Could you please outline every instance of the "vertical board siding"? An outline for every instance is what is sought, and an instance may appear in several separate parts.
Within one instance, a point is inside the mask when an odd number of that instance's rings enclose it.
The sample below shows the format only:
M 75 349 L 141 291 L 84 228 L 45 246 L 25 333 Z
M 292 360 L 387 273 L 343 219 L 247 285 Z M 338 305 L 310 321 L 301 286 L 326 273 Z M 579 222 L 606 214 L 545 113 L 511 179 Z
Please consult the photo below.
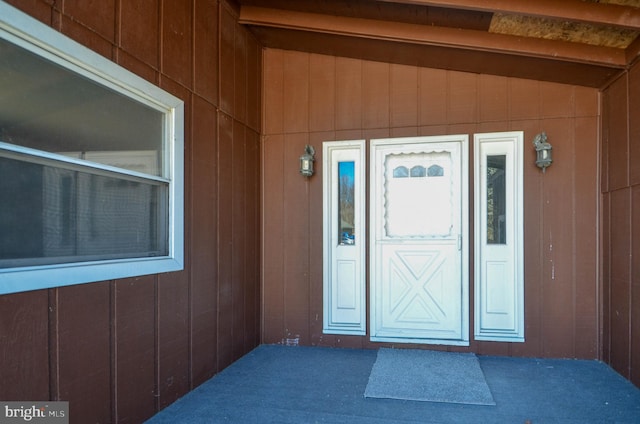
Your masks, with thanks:
M 103 422 L 140 423 L 260 344 L 260 132 L 261 120 L 262 48 L 248 31 L 237 24 L 237 12 L 223 0 L 197 0 L 177 2 L 150 0 L 100 2 L 34 0 L 9 2 L 31 15 L 182 99 L 185 103 L 185 271 L 0 296 L 0 400 L 69 400 L 72 423 Z
M 264 96 L 263 100 L 264 104 L 261 110 L 263 118 L 263 130 L 265 134 L 279 134 L 283 133 L 283 122 L 284 94 L 283 90 L 284 84 L 283 78 L 284 56 L 284 52 L 280 50 L 273 50 L 269 49 L 264 52 L 264 71 L 263 88 Z
M 626 74 L 625 76 L 617 80 L 612 85 L 607 91 L 607 95 L 612 100 L 608 104 L 608 119 L 606 127 L 608 134 L 607 140 L 608 144 L 607 152 L 608 160 L 608 190 L 611 191 L 628 187 L 629 181 L 629 166 L 628 168 L 629 140 L 628 126 L 629 120 L 628 100 L 629 88 Z
M 640 184 L 640 166 L 633 166 L 640 162 L 640 122 L 636 119 L 629 119 L 628 125 L 629 137 L 630 142 L 628 148 L 628 153 L 627 160 L 629 164 L 629 181 L 631 185 L 636 185 Z M 637 66 L 632 68 L 629 74 L 629 117 L 634 117 L 640 115 L 640 96 L 636 95 L 640 92 L 640 67 Z
M 309 183 L 308 179 L 299 174 L 299 158 L 308 142 L 308 134 L 285 134 L 284 149 L 284 218 L 285 227 L 283 228 L 284 242 L 284 252 L 283 265 L 285 270 L 284 277 L 284 319 L 285 331 L 282 339 L 285 344 L 309 344 L 309 272 L 309 214 L 308 203 Z M 290 204 L 296 205 L 292 207 L 286 207 Z
M 309 291 L 308 295 L 309 309 L 309 344 L 314 345 L 322 344 L 323 314 L 322 310 L 323 288 L 323 230 L 322 225 L 318 226 L 311 226 L 309 233 Z M 323 201 L 322 197 L 308 196 L 309 206 L 309 223 L 322 222 L 323 216 Z M 316 132 L 310 134 L 309 143 L 313 146 L 321 146 L 322 141 L 334 138 L 334 132 Z M 309 192 L 315 192 L 322 191 L 322 178 L 309 178 Z M 319 167 L 323 160 L 322 149 L 316 149 L 316 163 Z
M 574 115 L 574 98 L 573 93 L 576 87 L 555 83 L 544 83 L 540 85 L 540 113 L 543 118 L 570 117 Z
M 640 111 L 640 65 L 636 65 L 610 85 L 602 94 L 603 116 L 602 176 L 603 230 L 602 272 L 603 280 L 602 296 L 603 314 L 603 332 L 602 339 L 603 359 L 621 374 L 640 387 L 640 339 L 637 335 L 640 331 L 640 245 L 640 202 L 638 198 L 640 190 L 640 172 L 635 164 L 640 157 L 640 149 L 637 137 L 640 132 L 636 117 Z
M 420 68 L 419 73 L 420 118 L 419 125 L 424 126 L 440 125 L 447 123 L 447 112 L 446 103 L 447 93 L 447 73 L 435 69 L 425 68 Z
M 574 241 L 575 250 L 574 271 L 576 273 L 574 294 L 575 298 L 575 312 L 576 325 L 574 332 L 576 355 L 580 357 L 598 357 L 600 344 L 598 323 L 599 303 L 599 287 L 589 283 L 595 278 L 599 279 L 597 262 L 592 259 L 599 255 L 599 234 L 594 232 L 584 232 L 578 231 Z M 591 161 L 598 156 L 598 123 L 588 118 L 581 117 L 575 119 L 575 142 L 574 156 L 575 180 L 598 186 L 598 173 L 592 171 Z M 575 228 L 585 228 L 593 224 L 593 219 L 598 220 L 597 214 L 599 199 L 597 192 L 585 193 L 574 197 L 574 209 L 582 213 L 576 213 Z M 584 211 L 592 211 L 591 214 Z
M 234 232 L 233 223 L 233 161 L 233 122 L 231 117 L 224 113 L 219 113 L 218 118 L 218 179 L 219 183 L 217 188 L 218 196 L 218 242 L 217 249 L 219 258 L 217 271 L 218 287 L 218 336 L 224 338 L 228 342 L 218 346 L 218 368 L 224 368 L 233 361 L 233 348 L 234 344 L 233 325 L 233 287 L 232 272 Z
M 302 56 L 292 52 L 285 52 L 283 57 L 284 63 L 283 73 L 282 77 L 285 82 L 283 97 L 284 101 L 283 106 L 283 113 L 284 133 L 308 132 L 309 116 L 309 60 L 308 56 Z
M 247 117 L 246 124 L 254 133 L 259 134 L 261 130 L 261 110 L 262 88 L 262 46 L 250 38 L 247 43 L 247 69 L 246 98 Z M 259 138 L 255 137 L 251 139 L 251 143 L 256 143 L 259 147 Z M 259 149 L 253 149 L 252 153 L 259 153 Z
M 480 75 L 478 83 L 478 107 L 479 118 L 480 122 L 507 121 L 509 116 L 509 110 L 508 79 L 496 76 L 486 75 Z
M 572 119 L 546 119 L 543 124 L 551 143 L 556 140 L 554 152 L 554 163 L 563 165 L 554 167 L 553 173 L 550 167 L 545 174 L 539 174 L 534 165 L 529 166 L 540 178 L 540 182 L 544 185 L 542 202 L 544 206 L 542 224 L 544 231 L 542 238 L 543 260 L 542 267 L 543 301 L 545 308 L 543 312 L 542 330 L 544 335 L 543 356 L 548 357 L 573 357 L 574 342 L 573 338 L 575 325 L 574 308 L 575 297 L 574 288 L 575 283 L 573 262 L 575 255 L 574 239 L 577 235 L 574 227 L 576 212 L 574 206 L 575 189 L 573 155 L 573 143 L 574 123 Z M 572 321 L 572 325 L 564 325 L 567 318 Z M 597 281 L 594 274 L 591 283 L 593 284 Z
M 157 283 L 154 275 L 124 279 L 114 282 L 114 329 L 113 344 L 115 352 L 115 366 L 113 370 L 115 383 L 115 406 L 114 422 L 139 422 L 152 415 L 156 409 L 156 380 L 155 375 L 156 337 L 156 297 Z
M 184 288 L 189 286 L 188 275 L 184 273 L 166 273 L 158 276 L 157 293 L 157 365 L 157 385 L 156 394 L 159 403 L 158 408 L 162 409 L 188 392 L 190 387 L 189 358 L 190 354 L 189 343 L 190 333 L 189 310 L 189 290 Z
M 636 64 L 602 92 L 602 149 L 601 153 L 602 227 L 602 266 L 601 273 L 603 280 L 601 298 L 603 322 L 602 327 L 602 358 L 621 374 L 640 387 L 640 338 L 636 336 L 640 331 L 640 243 L 640 202 L 637 197 L 640 187 L 640 172 L 635 164 L 640 158 L 640 144 L 637 137 L 640 132 L 636 117 L 640 111 L 640 65 Z
M 244 31 L 235 31 L 234 60 L 234 74 L 236 75 L 234 87 L 234 118 L 241 122 L 247 122 L 248 93 L 248 83 L 250 79 L 248 64 L 248 56 L 250 52 L 248 48 L 248 33 Z
M 609 277 L 611 314 L 610 318 L 611 356 L 611 365 L 622 374 L 628 377 L 631 365 L 629 356 L 630 338 L 630 319 L 631 315 L 630 306 L 631 293 L 630 262 L 631 223 L 630 204 L 631 188 L 612 191 L 610 199 L 610 219 L 616 226 L 612 226 L 610 244 L 610 272 Z
M 352 130 L 361 128 L 362 108 L 362 61 L 354 59 L 344 58 L 337 57 L 336 60 L 336 69 L 335 73 L 336 83 L 335 87 L 336 97 L 335 120 L 336 130 Z M 285 84 L 285 93 L 287 89 Z
M 161 70 L 162 74 L 174 80 L 187 88 L 193 88 L 193 43 L 192 27 L 193 17 L 192 2 L 165 2 L 162 2 L 162 52 L 161 56 L 162 60 Z
M 525 280 L 524 290 L 525 312 L 525 343 L 512 344 L 512 355 L 521 356 L 539 357 L 543 356 L 543 323 L 545 308 L 543 286 L 544 278 L 543 268 L 545 249 L 541 248 L 546 231 L 544 227 L 544 204 L 542 200 L 544 193 L 546 176 L 534 171 L 531 176 L 524 178 L 524 199 L 523 212 L 525 225 L 524 232 L 524 258 Z M 534 118 L 530 120 L 515 120 L 510 122 L 510 130 L 524 130 L 524 141 L 532 140 L 539 131 L 542 123 Z M 524 151 L 525 175 L 535 170 L 535 153 L 526 148 Z M 513 85 L 510 80 L 508 86 L 511 93 L 510 102 L 513 106 Z M 593 285 L 593 280 L 587 283 Z
M 0 296 L 0 369 L 0 399 L 8 401 L 13 400 L 18 401 L 27 399 L 32 400 L 48 400 L 50 395 L 49 336 L 49 291 L 42 290 L 35 292 L 28 292 L 11 295 Z M 52 314 L 58 312 L 53 309 Z
M 117 23 L 120 30 L 120 42 L 119 47 L 137 59 L 144 62 L 154 68 L 159 70 L 160 50 L 159 44 L 160 30 L 160 0 L 138 0 L 131 2 L 120 2 L 120 17 Z
M 218 4 L 217 0 L 195 0 L 194 13 L 194 92 L 213 104 L 217 103 L 218 91 L 218 27 Z
M 336 62 L 334 57 L 314 54 L 310 55 L 309 76 L 309 131 L 323 131 L 332 130 L 335 126 L 336 86 L 335 80 L 336 76 Z M 272 88 L 277 89 L 278 85 Z M 273 92 L 269 90 L 270 95 Z
M 285 296 L 284 285 L 284 258 L 285 240 L 284 199 L 285 195 L 283 170 L 284 166 L 284 135 L 265 136 L 262 145 L 262 219 L 262 283 L 261 287 L 262 305 L 262 342 L 267 343 L 280 343 L 284 335 L 284 300 Z
M 631 307 L 630 326 L 630 356 L 629 360 L 630 364 L 630 379 L 638 386 L 640 386 L 640 338 L 638 334 L 640 331 L 640 254 L 633 254 L 631 260 L 632 260 L 631 291 L 630 303 Z M 631 235 L 632 239 L 632 252 L 640 252 L 640 185 L 637 185 L 632 188 L 632 231 Z
M 416 127 L 418 124 L 418 90 L 415 89 L 418 85 L 418 68 L 412 66 L 398 65 L 390 65 L 389 87 L 386 92 L 384 89 L 379 91 L 378 87 L 367 87 L 374 93 L 379 92 L 390 97 L 386 103 L 384 98 L 377 101 L 378 107 L 384 107 L 388 102 L 390 110 L 390 127 L 394 128 L 411 127 Z
M 537 119 L 541 117 L 539 96 L 540 98 L 540 86 L 545 84 L 534 80 L 512 79 L 508 79 L 509 91 L 509 117 L 514 120 Z
M 197 386 L 215 374 L 217 370 L 217 339 L 216 335 L 218 310 L 217 303 L 218 280 L 216 275 L 218 255 L 217 244 L 210 236 L 217 233 L 217 193 L 215 189 L 217 177 L 217 151 L 218 147 L 216 107 L 201 97 L 194 96 L 193 113 L 193 145 L 191 159 L 192 191 L 197 194 L 199 207 L 191 209 L 191 226 L 198 230 L 191 233 L 191 265 L 190 270 L 191 294 L 191 342 L 190 351 L 191 374 L 193 379 L 192 386 Z
M 246 262 L 246 281 L 244 303 L 245 327 L 243 332 L 245 339 L 244 351 L 248 352 L 260 343 L 260 312 L 261 308 L 260 285 L 252 281 L 255 277 L 261 275 L 260 266 L 260 247 L 258 243 L 258 238 L 260 234 L 260 168 L 260 134 L 248 128 L 247 133 L 245 159 L 245 166 L 247 170 L 246 181 L 246 215 L 245 230 L 246 244 L 245 248 Z
M 322 213 L 320 205 L 322 195 L 321 170 L 308 181 L 297 173 L 297 158 L 308 141 L 319 151 L 323 141 L 394 136 L 409 136 L 522 130 L 525 134 L 524 156 L 525 212 L 525 343 L 475 342 L 472 337 L 469 348 L 428 347 L 499 355 L 597 358 L 599 326 L 597 298 L 599 284 L 597 264 L 598 260 L 598 94 L 596 90 L 557 84 L 396 65 L 272 49 L 265 51 L 263 163 L 263 270 L 263 342 L 286 343 L 300 334 L 299 343 L 307 345 L 377 347 L 364 336 L 322 335 Z M 554 163 L 544 175 L 535 165 L 534 136 L 544 130 L 554 148 Z M 280 106 L 294 101 L 297 105 L 308 96 L 299 92 L 308 90 L 310 129 L 297 125 L 301 110 Z M 317 166 L 322 158 L 316 153 Z
M 246 271 L 249 264 L 245 255 L 246 249 L 246 237 L 247 207 L 246 195 L 240 196 L 234 194 L 239 193 L 247 194 L 246 183 L 246 160 L 245 156 L 246 146 L 246 134 L 245 127 L 234 122 L 232 148 L 232 157 L 229 162 L 232 166 L 231 170 L 233 174 L 230 186 L 231 192 L 231 227 L 233 231 L 232 238 L 233 247 L 229 250 L 235 254 L 230 258 L 232 290 L 232 301 L 233 311 L 243 311 L 246 283 Z M 245 313 L 231 313 L 232 321 L 232 360 L 241 356 L 245 353 L 244 348 Z
M 59 28 L 61 33 L 73 39 L 82 39 L 85 46 L 97 53 L 111 60 L 114 60 L 114 51 L 112 42 L 105 39 L 95 32 L 73 20 L 63 15 Z
M 601 345 L 603 361 L 610 364 L 611 356 L 611 301 L 610 268 L 610 260 L 611 224 L 610 220 L 611 212 L 610 207 L 611 203 L 610 194 L 606 192 L 602 193 L 602 216 L 601 221 L 603 230 L 602 233 L 602 269 L 601 273 L 602 277 L 601 299 L 602 311 L 602 338 Z
M 230 116 L 233 116 L 235 101 L 236 72 L 235 71 L 235 19 L 232 11 L 226 7 L 221 7 L 219 14 L 220 23 L 219 36 L 219 77 L 218 81 L 220 86 L 219 93 L 219 108 Z
M 384 128 L 389 127 L 390 111 L 390 64 L 375 62 L 363 62 L 363 120 L 362 124 L 364 128 Z M 316 91 L 325 91 L 320 88 L 316 88 Z M 329 110 L 333 116 L 333 110 Z
M 468 123 L 478 123 L 477 118 L 478 100 L 477 102 L 478 80 L 478 76 L 474 74 L 455 72 L 447 73 L 447 100 L 446 104 L 447 114 L 447 124 Z
M 70 286 L 51 291 L 58 293 L 53 306 L 57 316 L 57 330 L 50 335 L 56 349 L 58 373 L 54 383 L 55 391 L 54 396 L 60 399 L 76 399 L 77 404 L 74 408 L 74 418 L 80 422 L 84 421 L 107 422 L 111 421 L 111 375 L 110 371 L 111 319 L 110 286 L 108 282 L 86 285 Z

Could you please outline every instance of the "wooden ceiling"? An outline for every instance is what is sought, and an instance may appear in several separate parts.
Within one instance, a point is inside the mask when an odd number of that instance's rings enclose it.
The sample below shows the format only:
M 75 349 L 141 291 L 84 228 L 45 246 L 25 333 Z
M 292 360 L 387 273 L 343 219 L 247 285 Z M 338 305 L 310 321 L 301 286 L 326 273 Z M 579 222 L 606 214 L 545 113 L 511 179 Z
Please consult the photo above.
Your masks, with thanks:
M 358 0 L 237 0 L 240 5 L 240 23 L 247 25 L 266 47 L 285 49 L 419 66 L 533 79 L 602 88 L 640 56 L 640 0 Z

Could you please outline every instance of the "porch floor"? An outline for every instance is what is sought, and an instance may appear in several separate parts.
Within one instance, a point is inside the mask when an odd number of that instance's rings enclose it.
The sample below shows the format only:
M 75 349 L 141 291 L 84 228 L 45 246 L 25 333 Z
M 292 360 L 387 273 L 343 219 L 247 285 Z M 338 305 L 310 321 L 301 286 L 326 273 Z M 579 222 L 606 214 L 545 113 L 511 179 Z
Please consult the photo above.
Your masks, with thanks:
M 479 356 L 479 361 L 497 406 L 484 406 L 365 398 L 364 393 L 377 351 L 369 350 L 262 345 L 150 419 L 148 423 L 312 423 L 527 423 L 640 423 L 640 390 L 605 364 L 597 361 L 515 358 L 487 356 Z

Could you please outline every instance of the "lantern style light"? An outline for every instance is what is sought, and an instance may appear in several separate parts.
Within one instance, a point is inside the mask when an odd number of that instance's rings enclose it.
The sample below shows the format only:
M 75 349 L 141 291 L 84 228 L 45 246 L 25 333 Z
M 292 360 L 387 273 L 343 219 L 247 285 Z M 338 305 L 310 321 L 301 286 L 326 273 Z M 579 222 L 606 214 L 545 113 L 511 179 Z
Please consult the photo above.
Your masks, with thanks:
M 300 172 L 303 176 L 307 177 L 311 177 L 314 173 L 314 165 L 315 157 L 314 159 L 315 152 L 314 148 L 310 145 L 306 145 L 304 153 L 300 157 Z
M 545 172 L 546 168 L 550 166 L 553 161 L 552 156 L 552 147 L 547 141 L 547 136 L 545 132 L 543 132 L 535 136 L 533 143 L 536 151 L 536 165 L 542 169 L 543 173 Z

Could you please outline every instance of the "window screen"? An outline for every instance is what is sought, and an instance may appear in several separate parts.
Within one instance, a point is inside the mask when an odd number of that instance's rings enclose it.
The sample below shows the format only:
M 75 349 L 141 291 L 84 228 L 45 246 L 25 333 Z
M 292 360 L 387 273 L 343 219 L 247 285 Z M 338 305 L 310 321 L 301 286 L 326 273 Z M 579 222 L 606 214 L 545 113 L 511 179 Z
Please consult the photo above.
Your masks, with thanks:
M 166 256 L 168 252 L 167 234 L 168 184 L 160 181 L 149 180 L 103 171 L 98 173 L 95 169 L 49 160 L 34 161 L 29 155 L 22 158 L 3 150 L 0 159 L 0 196 L 3 200 L 0 209 L 0 268 L 136 257 Z

